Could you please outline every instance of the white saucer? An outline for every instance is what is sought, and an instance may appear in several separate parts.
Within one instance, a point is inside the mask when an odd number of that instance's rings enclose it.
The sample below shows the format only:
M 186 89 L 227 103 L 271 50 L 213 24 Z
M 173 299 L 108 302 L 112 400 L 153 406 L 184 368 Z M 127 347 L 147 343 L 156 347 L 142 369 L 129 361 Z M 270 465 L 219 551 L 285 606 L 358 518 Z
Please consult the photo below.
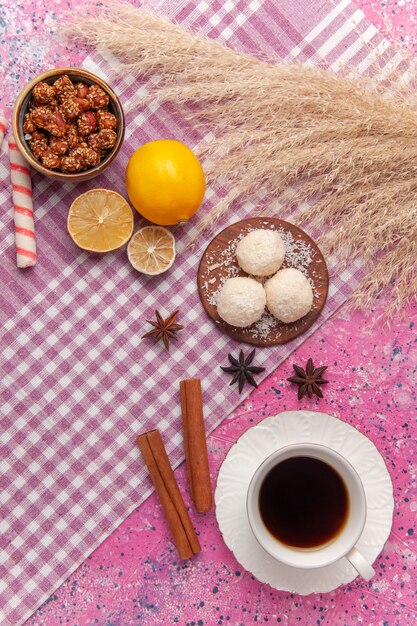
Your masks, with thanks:
M 353 427 L 330 415 L 311 411 L 288 411 L 265 419 L 244 433 L 229 451 L 219 471 L 215 495 L 216 517 L 225 542 L 241 565 L 262 582 L 267 583 L 276 589 L 293 592 L 303 595 L 328 592 L 344 584 L 350 583 L 358 574 L 349 562 L 344 558 L 326 567 L 313 569 L 299 569 L 281 564 L 272 558 L 257 542 L 249 525 L 246 509 L 246 495 L 251 477 L 261 462 L 275 450 L 288 445 L 301 442 L 319 443 L 332 448 L 344 456 L 355 468 L 362 480 L 367 500 L 367 517 L 363 532 L 357 544 L 358 549 L 369 562 L 373 563 L 382 550 L 391 530 L 394 503 L 392 482 L 383 459 L 373 443 Z

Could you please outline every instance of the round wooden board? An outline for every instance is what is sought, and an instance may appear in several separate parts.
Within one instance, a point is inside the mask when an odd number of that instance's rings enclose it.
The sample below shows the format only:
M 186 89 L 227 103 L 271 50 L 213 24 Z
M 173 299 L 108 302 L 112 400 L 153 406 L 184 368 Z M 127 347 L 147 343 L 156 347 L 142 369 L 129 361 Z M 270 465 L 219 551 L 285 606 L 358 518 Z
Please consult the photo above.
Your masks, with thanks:
M 200 298 L 206 312 L 222 331 L 239 341 L 264 347 L 283 344 L 300 335 L 310 328 L 319 315 L 327 299 L 329 280 L 325 260 L 317 245 L 304 231 L 290 223 L 274 218 L 259 217 L 243 220 L 231 225 L 223 230 L 210 242 L 202 256 L 199 266 L 197 279 Z M 217 312 L 216 297 L 225 280 L 234 276 L 248 276 L 240 269 L 235 256 L 235 249 L 241 238 L 253 230 L 262 228 L 266 229 L 277 230 L 285 241 L 287 252 L 282 267 L 296 267 L 305 273 L 312 283 L 314 296 L 312 309 L 306 316 L 295 322 L 288 324 L 278 321 L 267 310 L 260 321 L 248 328 L 233 327 L 221 320 Z

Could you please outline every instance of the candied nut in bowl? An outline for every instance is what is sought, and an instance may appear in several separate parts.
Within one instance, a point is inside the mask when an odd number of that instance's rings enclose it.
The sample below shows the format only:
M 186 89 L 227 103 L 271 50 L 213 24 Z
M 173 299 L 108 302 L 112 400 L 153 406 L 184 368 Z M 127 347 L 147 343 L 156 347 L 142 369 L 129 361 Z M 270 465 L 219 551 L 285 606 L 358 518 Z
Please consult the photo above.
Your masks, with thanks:
M 125 124 L 123 110 L 118 97 L 106 82 L 99 77 L 85 70 L 78 68 L 60 68 L 44 72 L 26 85 L 17 98 L 13 113 L 13 131 L 20 151 L 32 167 L 43 174 L 66 182 L 87 180 L 98 175 L 111 163 L 118 153 L 124 138 Z

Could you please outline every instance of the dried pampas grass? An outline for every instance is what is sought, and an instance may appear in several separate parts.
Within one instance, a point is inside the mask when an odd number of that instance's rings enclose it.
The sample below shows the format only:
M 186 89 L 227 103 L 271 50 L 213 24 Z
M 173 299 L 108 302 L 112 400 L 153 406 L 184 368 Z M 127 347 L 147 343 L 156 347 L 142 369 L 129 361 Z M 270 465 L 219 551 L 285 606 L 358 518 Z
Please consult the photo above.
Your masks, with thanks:
M 319 242 L 325 252 L 337 258 L 341 267 L 355 259 L 362 259 L 370 271 L 353 298 L 356 305 L 367 308 L 383 291 L 391 291 L 389 313 L 417 294 L 417 114 L 415 93 L 389 80 L 390 97 L 381 97 L 381 87 L 371 88 L 361 80 L 336 75 L 324 70 L 292 63 L 272 63 L 233 51 L 213 41 L 190 33 L 162 18 L 122 3 L 113 3 L 99 18 L 76 19 L 70 26 L 71 35 L 89 44 L 106 48 L 120 60 L 120 73 L 142 77 L 158 77 L 158 81 L 149 84 L 148 95 L 139 102 L 170 102 L 195 124 L 211 131 L 216 138 L 199 146 L 209 184 L 227 183 L 229 193 L 200 220 L 197 234 L 215 226 L 237 200 L 257 199 L 261 191 L 267 197 L 291 199 L 291 207 L 308 200 L 303 211 L 293 213 L 293 219 L 321 233 Z M 263 205 L 262 212 L 267 215 L 269 209 Z

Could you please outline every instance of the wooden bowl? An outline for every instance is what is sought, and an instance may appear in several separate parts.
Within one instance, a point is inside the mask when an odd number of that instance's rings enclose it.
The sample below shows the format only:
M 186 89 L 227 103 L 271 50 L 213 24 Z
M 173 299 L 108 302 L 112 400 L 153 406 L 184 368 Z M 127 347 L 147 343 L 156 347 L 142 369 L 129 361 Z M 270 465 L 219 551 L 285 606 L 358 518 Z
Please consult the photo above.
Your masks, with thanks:
M 303 230 L 288 222 L 274 218 L 261 217 L 247 219 L 237 222 L 224 229 L 210 242 L 202 256 L 199 266 L 197 280 L 199 293 L 203 308 L 220 330 L 238 341 L 261 347 L 266 347 L 283 344 L 299 336 L 309 329 L 320 314 L 327 299 L 329 280 L 325 259 L 317 245 Z M 286 243 L 287 253 L 281 268 L 297 267 L 307 275 L 313 285 L 313 306 L 309 313 L 299 320 L 288 324 L 279 321 L 266 310 L 260 321 L 247 328 L 233 327 L 222 320 L 218 314 L 215 300 L 223 281 L 234 276 L 248 276 L 239 266 L 235 254 L 236 245 L 240 239 L 254 229 L 264 229 L 277 230 Z
M 18 96 L 13 110 L 12 121 L 13 131 L 19 150 L 31 166 L 44 175 L 66 182 L 77 182 L 90 179 L 102 173 L 114 159 L 118 153 L 123 141 L 125 129 L 125 122 L 123 110 L 118 97 L 106 82 L 97 76 L 85 70 L 78 68 L 59 68 L 46 71 L 39 75 L 25 86 Z M 117 137 L 115 145 L 112 149 L 99 164 L 81 172 L 73 173 L 62 172 L 58 170 L 51 170 L 42 165 L 34 156 L 27 142 L 22 128 L 25 115 L 28 111 L 33 88 L 39 82 L 53 83 L 59 77 L 65 74 L 75 83 L 82 82 L 88 85 L 96 84 L 108 94 L 110 99 L 108 107 L 109 111 L 116 116 L 118 124 L 117 129 Z

